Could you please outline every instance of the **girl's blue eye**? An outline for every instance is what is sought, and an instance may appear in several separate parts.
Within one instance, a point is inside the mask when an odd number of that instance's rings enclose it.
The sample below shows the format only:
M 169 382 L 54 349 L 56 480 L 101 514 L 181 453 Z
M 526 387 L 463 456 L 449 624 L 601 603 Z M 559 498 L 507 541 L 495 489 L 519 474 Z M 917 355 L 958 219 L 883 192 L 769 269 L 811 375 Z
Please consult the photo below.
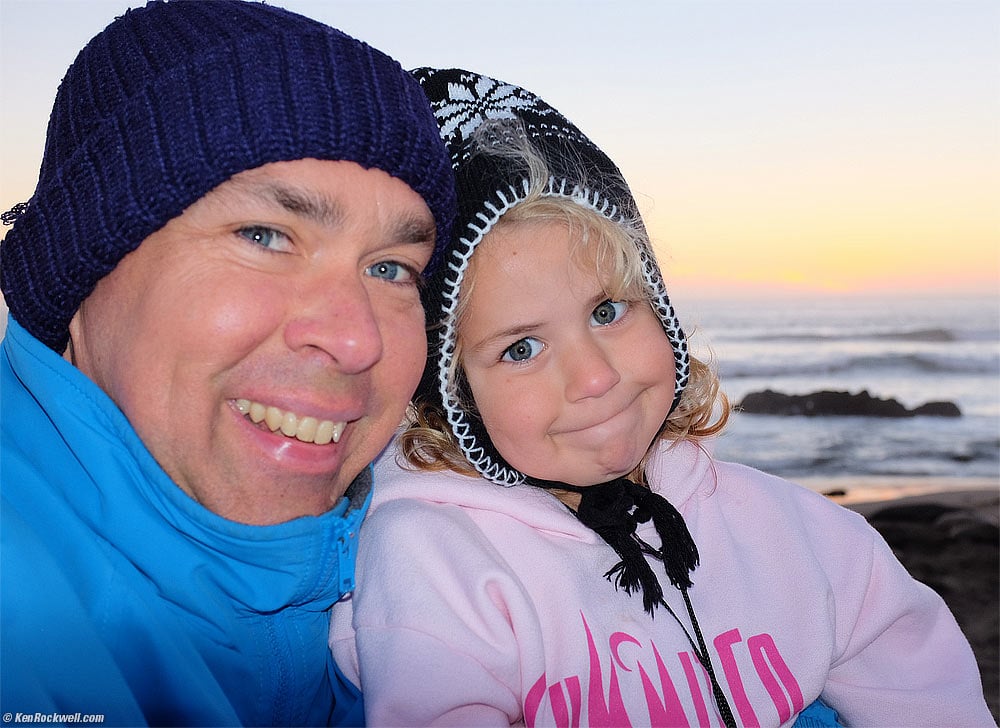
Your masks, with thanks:
M 383 279 L 391 282 L 400 283 L 408 282 L 414 279 L 414 273 L 409 267 L 394 261 L 381 261 L 368 268 L 366 272 L 373 277 Z
M 598 326 L 605 326 L 614 322 L 623 316 L 628 309 L 628 302 L 606 300 L 595 308 L 591 315 L 591 321 Z
M 527 337 L 515 342 L 504 350 L 501 360 L 509 362 L 519 362 L 526 361 L 536 356 L 542 349 L 541 343 L 535 339 Z
M 290 249 L 290 243 L 288 238 L 285 234 L 271 228 L 263 226 L 249 226 L 241 229 L 237 231 L 240 236 L 254 244 L 270 250 L 285 251 Z

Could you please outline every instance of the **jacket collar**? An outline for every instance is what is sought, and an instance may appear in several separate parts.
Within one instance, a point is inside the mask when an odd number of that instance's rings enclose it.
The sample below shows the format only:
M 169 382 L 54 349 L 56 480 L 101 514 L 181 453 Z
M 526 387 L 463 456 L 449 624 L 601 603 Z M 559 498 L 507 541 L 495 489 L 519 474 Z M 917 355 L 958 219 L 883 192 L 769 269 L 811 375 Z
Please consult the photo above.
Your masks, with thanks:
M 43 483 L 31 485 L 50 489 L 56 502 L 64 505 L 101 540 L 147 575 L 168 600 L 174 590 L 190 594 L 192 580 L 213 591 L 218 590 L 250 612 L 272 612 L 292 604 L 313 604 L 323 610 L 353 588 L 357 533 L 371 498 L 372 469 L 362 471 L 345 496 L 328 513 L 269 526 L 243 525 L 218 516 L 189 497 L 166 474 L 145 447 L 119 408 L 95 383 L 9 318 L 0 366 L 4 389 L 4 430 L 16 430 L 21 446 L 36 454 L 32 459 Z

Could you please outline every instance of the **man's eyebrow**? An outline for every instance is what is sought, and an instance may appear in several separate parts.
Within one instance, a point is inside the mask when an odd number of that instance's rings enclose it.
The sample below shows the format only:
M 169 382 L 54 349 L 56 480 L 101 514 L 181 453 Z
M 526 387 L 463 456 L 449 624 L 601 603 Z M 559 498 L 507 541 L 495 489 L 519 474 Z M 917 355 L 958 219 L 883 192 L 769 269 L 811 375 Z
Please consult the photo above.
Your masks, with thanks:
M 266 197 L 270 198 L 288 212 L 327 226 L 335 226 L 343 219 L 342 207 L 332 200 L 312 194 L 307 191 L 281 184 L 272 182 L 261 187 L 260 191 Z
M 326 226 L 333 227 L 340 223 L 344 217 L 342 206 L 336 201 L 310 192 L 277 182 L 268 182 L 263 184 L 249 184 L 246 188 L 251 193 L 267 202 L 276 204 L 286 211 Z M 429 212 L 425 214 L 410 213 L 403 216 L 393 223 L 390 234 L 393 242 L 433 245 L 437 228 Z
M 393 224 L 393 237 L 397 242 L 413 244 L 434 245 L 436 237 L 436 226 L 429 214 L 424 215 L 416 214 L 406 214 Z

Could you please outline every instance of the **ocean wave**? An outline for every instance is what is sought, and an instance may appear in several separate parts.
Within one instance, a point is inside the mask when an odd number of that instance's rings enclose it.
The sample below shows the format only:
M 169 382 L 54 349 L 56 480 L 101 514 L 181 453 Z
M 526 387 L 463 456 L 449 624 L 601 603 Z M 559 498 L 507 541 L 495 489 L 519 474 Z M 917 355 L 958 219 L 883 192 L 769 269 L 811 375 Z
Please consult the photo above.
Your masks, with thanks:
M 903 371 L 916 374 L 1000 375 L 1000 358 L 995 354 L 986 354 L 979 357 L 915 354 L 888 353 L 881 355 L 868 355 L 848 356 L 815 360 L 749 361 L 718 360 L 722 378 L 780 377 L 840 375 L 853 372 L 868 373 L 875 371 Z
M 1000 341 L 1000 331 L 992 328 L 971 329 L 925 328 L 873 331 L 869 332 L 850 330 L 850 326 L 845 325 L 844 329 L 829 329 L 795 332 L 781 332 L 754 330 L 749 328 L 722 330 L 715 331 L 712 336 L 714 341 L 743 342 L 820 343 L 839 342 L 898 342 L 950 344 L 955 343 Z
M 1000 463 L 1000 438 L 987 434 L 989 428 L 967 426 L 956 420 L 943 423 L 917 420 L 880 422 L 861 428 L 848 421 L 832 420 L 809 420 L 791 427 L 782 419 L 737 415 L 726 432 L 716 443 L 715 454 L 721 459 L 739 462 L 782 476 L 792 478 L 829 475 L 937 475 L 955 477 L 996 477 Z

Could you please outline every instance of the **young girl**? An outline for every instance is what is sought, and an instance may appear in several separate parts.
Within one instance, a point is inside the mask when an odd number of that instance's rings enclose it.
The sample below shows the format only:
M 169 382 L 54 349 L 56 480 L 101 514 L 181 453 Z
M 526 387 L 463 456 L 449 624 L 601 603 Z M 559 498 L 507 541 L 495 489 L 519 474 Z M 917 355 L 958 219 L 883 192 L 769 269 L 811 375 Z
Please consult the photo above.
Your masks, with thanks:
M 339 665 L 363 690 L 370 725 L 589 725 L 760 726 L 833 724 L 819 697 L 851 725 L 993 725 L 970 647 L 940 597 L 908 576 L 882 539 L 860 518 L 813 492 L 739 465 L 715 461 L 699 441 L 722 430 L 729 410 L 710 369 L 690 356 L 631 195 L 616 166 L 564 117 L 528 91 L 466 71 L 415 71 L 431 101 L 456 168 L 460 219 L 442 271 L 425 294 L 432 344 L 412 423 L 376 467 L 375 501 L 362 529 L 356 595 L 334 609 L 330 646 Z

